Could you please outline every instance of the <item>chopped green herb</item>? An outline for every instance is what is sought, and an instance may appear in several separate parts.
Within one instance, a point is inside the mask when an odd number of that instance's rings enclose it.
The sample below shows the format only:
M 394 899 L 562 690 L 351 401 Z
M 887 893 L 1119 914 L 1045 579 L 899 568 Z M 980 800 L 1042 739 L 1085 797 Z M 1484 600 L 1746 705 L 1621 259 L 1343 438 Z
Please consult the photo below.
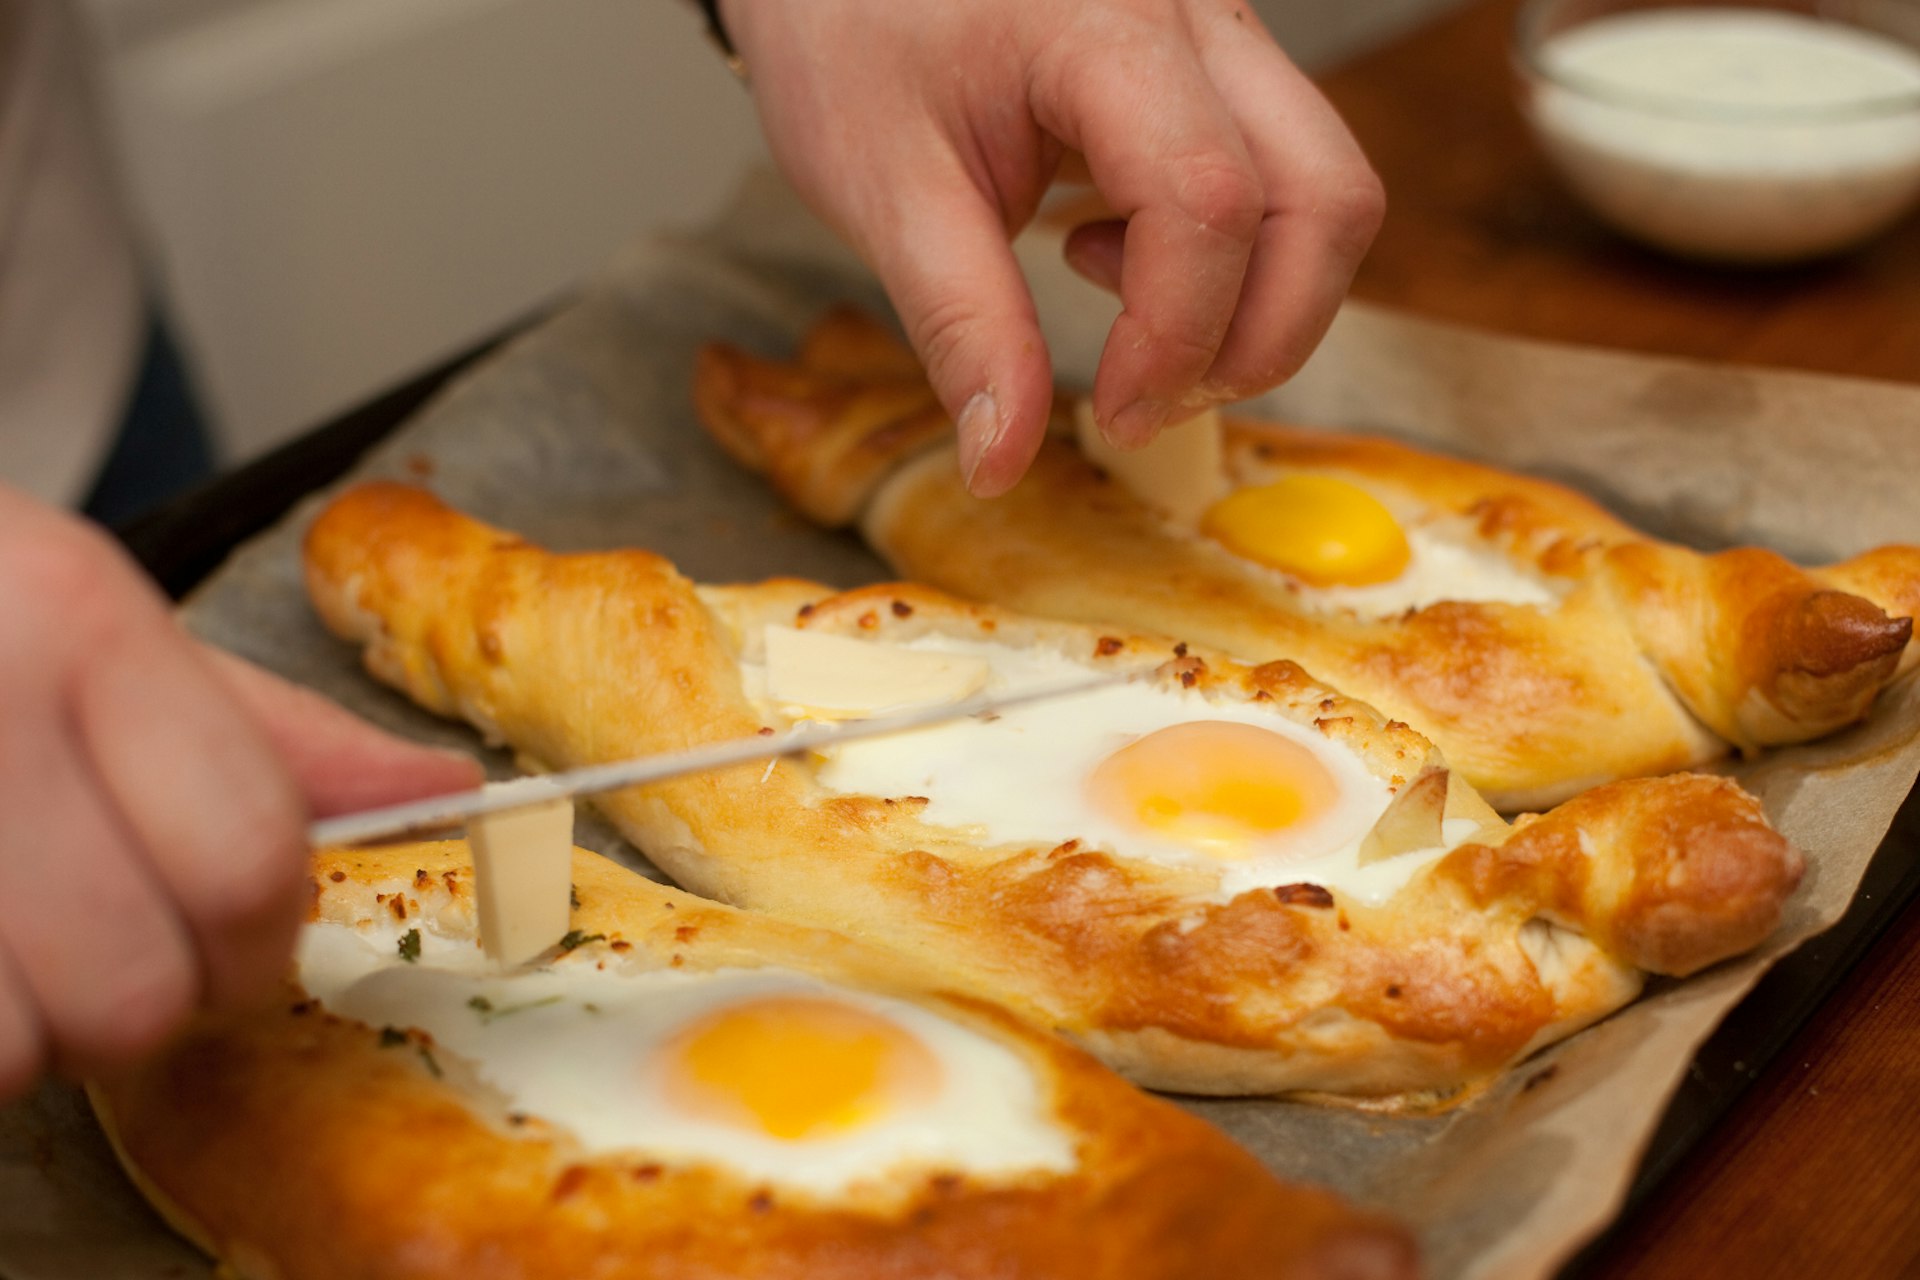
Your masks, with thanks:
M 569 931 L 559 940 L 558 947 L 563 952 L 570 952 L 589 943 L 597 941 L 604 941 L 606 937 L 605 933 L 585 934 L 580 930 L 574 929 Z
M 546 1006 L 560 1002 L 563 997 L 558 994 L 497 1008 L 487 997 L 476 995 L 467 1002 L 468 1007 L 478 1012 L 483 1024 L 488 1024 L 497 1019 L 530 1009 Z
M 576 887 L 570 885 L 570 906 L 574 909 L 579 909 L 581 905 L 581 900 Z
M 442 1078 L 444 1073 L 427 1046 L 423 1044 L 419 1048 L 419 1055 L 433 1077 Z
M 402 1029 L 392 1026 L 385 1026 L 380 1029 L 379 1036 L 379 1046 L 383 1048 L 390 1048 L 408 1043 L 407 1033 Z
M 582 1006 L 583 1010 L 589 1013 L 597 1015 L 602 1012 L 601 1008 L 597 1004 L 589 1002 L 583 1002 Z
M 397 952 L 400 958 L 409 963 L 417 963 L 421 954 L 421 937 L 418 928 L 412 928 L 400 937 L 397 947 Z

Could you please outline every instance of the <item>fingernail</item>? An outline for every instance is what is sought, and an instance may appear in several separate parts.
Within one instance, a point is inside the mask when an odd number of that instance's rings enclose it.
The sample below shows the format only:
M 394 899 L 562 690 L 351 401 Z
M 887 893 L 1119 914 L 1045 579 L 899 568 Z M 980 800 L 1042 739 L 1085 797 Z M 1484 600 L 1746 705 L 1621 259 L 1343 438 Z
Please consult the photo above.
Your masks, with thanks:
M 957 422 L 959 461 L 968 491 L 974 492 L 979 469 L 1004 430 L 995 399 L 990 391 L 982 391 L 975 394 L 964 406 Z
M 1159 400 L 1140 400 L 1128 406 L 1115 415 L 1108 425 L 1107 437 L 1116 446 L 1122 448 L 1137 448 L 1149 443 L 1167 421 L 1171 411 L 1171 405 Z

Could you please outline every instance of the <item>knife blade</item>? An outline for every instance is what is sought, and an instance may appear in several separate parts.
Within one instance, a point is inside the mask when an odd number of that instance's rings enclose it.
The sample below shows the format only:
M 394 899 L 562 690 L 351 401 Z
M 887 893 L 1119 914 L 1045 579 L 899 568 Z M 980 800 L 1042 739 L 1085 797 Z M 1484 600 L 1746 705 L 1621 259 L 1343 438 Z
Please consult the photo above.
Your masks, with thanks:
M 331 817 L 310 824 L 308 842 L 314 848 L 374 842 L 463 823 L 481 816 L 678 777 L 824 749 L 847 742 L 893 735 L 960 719 L 997 714 L 1016 708 L 1126 683 L 1134 676 L 1123 673 L 1038 687 L 1002 696 L 981 696 L 938 707 L 832 725 L 790 729 L 784 733 L 727 740 L 686 750 L 586 766 L 550 774 L 525 776 L 471 790 Z

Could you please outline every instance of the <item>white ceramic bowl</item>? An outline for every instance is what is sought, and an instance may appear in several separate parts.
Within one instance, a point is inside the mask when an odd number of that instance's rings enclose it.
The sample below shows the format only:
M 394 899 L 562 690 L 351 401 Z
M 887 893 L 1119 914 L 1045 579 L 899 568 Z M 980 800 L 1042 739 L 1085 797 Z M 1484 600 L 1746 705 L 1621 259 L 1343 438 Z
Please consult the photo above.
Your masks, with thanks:
M 1732 262 L 1786 262 L 1832 253 L 1857 243 L 1897 221 L 1920 199 L 1920 0 L 1807 0 L 1761 6 L 1652 4 L 1630 0 L 1533 0 L 1520 11 L 1514 37 L 1522 107 L 1543 148 L 1571 188 L 1602 218 L 1630 235 L 1680 255 Z

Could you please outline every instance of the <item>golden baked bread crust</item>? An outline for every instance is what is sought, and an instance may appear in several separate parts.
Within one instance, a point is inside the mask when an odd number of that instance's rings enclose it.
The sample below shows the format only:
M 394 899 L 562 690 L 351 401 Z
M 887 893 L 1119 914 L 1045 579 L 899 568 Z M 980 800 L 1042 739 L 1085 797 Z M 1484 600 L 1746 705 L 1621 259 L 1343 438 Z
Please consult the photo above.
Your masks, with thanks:
M 1413 1247 L 1404 1231 L 1315 1189 L 1281 1183 L 1223 1135 L 1170 1105 L 1142 1095 L 1082 1054 L 976 1002 L 920 996 L 941 1013 L 1014 1050 L 1050 1087 L 1056 1119 L 1078 1142 L 1078 1167 L 1068 1174 L 932 1175 L 873 1196 L 812 1199 L 752 1182 L 717 1166 L 583 1153 L 566 1132 L 524 1119 L 516 1126 L 443 1050 L 430 1071 L 418 1032 L 384 1048 L 378 1030 L 330 1014 L 291 985 L 285 999 L 258 1012 L 205 1019 L 153 1063 L 94 1083 L 90 1092 L 125 1162 L 176 1223 L 245 1278 L 321 1280 L 766 1276 L 823 1280 L 889 1277 L 1324 1278 L 1413 1276 Z M 577 928 L 607 937 L 589 945 L 613 964 L 689 971 L 777 964 L 867 989 L 896 990 L 883 961 L 836 937 L 704 902 L 576 851 Z M 470 863 L 460 842 L 317 854 L 314 918 L 347 922 L 399 910 L 459 938 L 473 930 Z
M 1058 438 L 1049 439 L 1029 475 L 1010 495 L 985 503 L 965 494 L 948 440 L 926 428 L 932 392 L 915 397 L 899 356 L 875 353 L 891 336 L 860 315 L 838 311 L 821 322 L 793 362 L 770 362 L 718 343 L 701 352 L 694 396 L 708 427 L 748 466 L 766 472 L 786 499 L 822 523 L 860 523 L 870 543 L 904 576 L 1034 614 L 1175 633 L 1250 659 L 1289 657 L 1341 689 L 1419 727 L 1502 810 L 1544 806 L 1603 781 L 1687 768 L 1723 753 L 1808 740 L 1861 718 L 1884 685 L 1920 660 L 1911 620 L 1920 603 L 1920 548 L 1887 547 L 1828 568 L 1800 569 L 1772 553 L 1747 547 L 1710 555 L 1651 540 L 1567 488 L 1371 438 L 1229 418 L 1227 471 L 1233 485 L 1255 485 L 1301 469 L 1363 481 L 1472 523 L 1480 538 L 1567 591 L 1553 611 L 1489 602 L 1445 602 L 1377 620 L 1308 609 L 1283 579 L 1203 537 L 1178 532 Z M 832 461 L 859 455 L 857 471 Z
M 1771 931 L 1801 863 L 1738 786 L 1688 775 L 1616 785 L 1510 829 L 1456 778 L 1447 809 L 1480 824 L 1479 838 L 1452 851 L 1381 908 L 1302 884 L 1219 900 L 1217 872 L 1120 859 L 1070 840 L 1053 847 L 977 845 L 965 832 L 921 821 L 922 800 L 829 793 L 805 763 L 781 760 L 606 795 L 599 806 L 676 881 L 704 895 L 847 932 L 896 951 L 928 984 L 987 997 L 1087 1045 L 1140 1083 L 1209 1094 L 1309 1090 L 1372 1096 L 1456 1089 L 1609 1012 L 1638 993 L 1641 969 L 1682 975 L 1754 945 Z M 365 645 L 368 668 L 434 711 L 463 717 L 542 763 L 563 767 L 753 735 L 768 726 L 743 690 L 739 663 L 768 622 L 896 641 L 929 631 L 1059 650 L 1097 670 L 1129 671 L 1226 700 L 1257 703 L 1352 747 L 1378 777 L 1403 784 L 1435 761 L 1429 742 L 1280 661 L 1255 668 L 1163 639 L 1027 619 L 900 583 L 839 594 L 794 583 L 698 589 L 642 550 L 556 557 L 456 513 L 417 489 L 373 484 L 344 494 L 314 522 L 306 541 L 309 591 L 330 628 Z

